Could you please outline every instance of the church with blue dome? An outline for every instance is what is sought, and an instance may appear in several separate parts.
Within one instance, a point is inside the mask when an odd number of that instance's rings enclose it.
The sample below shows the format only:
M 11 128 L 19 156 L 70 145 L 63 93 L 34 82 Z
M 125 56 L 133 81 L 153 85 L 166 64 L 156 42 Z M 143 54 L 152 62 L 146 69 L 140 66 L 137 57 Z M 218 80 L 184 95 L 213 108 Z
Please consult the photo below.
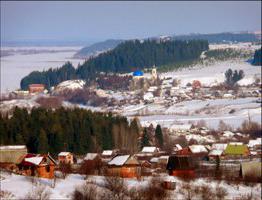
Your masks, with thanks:
M 138 70 L 137 70 L 133 72 L 133 76 L 138 77 L 139 76 L 143 76 L 144 74 L 142 71 Z

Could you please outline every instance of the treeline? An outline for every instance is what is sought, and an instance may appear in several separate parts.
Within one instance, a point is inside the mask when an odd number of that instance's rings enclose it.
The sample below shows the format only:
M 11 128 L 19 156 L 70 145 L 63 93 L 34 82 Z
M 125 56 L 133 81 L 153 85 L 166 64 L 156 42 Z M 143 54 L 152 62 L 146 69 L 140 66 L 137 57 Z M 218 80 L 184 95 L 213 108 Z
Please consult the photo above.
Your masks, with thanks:
M 254 56 L 254 58 L 252 64 L 257 66 L 261 66 L 262 64 L 262 48 L 261 48 L 257 50 L 256 49 Z
M 142 147 L 139 144 L 139 136 L 141 131 L 142 131 L 136 118 L 129 123 L 125 117 L 118 116 L 114 116 L 110 113 L 94 113 L 80 108 L 70 109 L 60 108 L 55 110 L 40 108 L 33 108 L 30 113 L 25 109 L 21 109 L 16 107 L 11 118 L 0 116 L 0 136 L 1 145 L 18 145 L 25 144 L 31 153 L 47 153 L 56 154 L 62 151 L 69 151 L 78 154 L 84 154 L 88 152 L 99 152 L 105 149 L 111 149 L 115 148 L 127 151 L 131 153 L 136 152 Z
M 81 65 L 75 70 L 70 63 L 68 63 L 62 67 L 54 70 L 50 69 L 48 71 L 40 72 L 33 72 L 21 80 L 21 89 L 27 89 L 28 85 L 32 83 L 44 83 L 48 88 L 57 84 L 62 81 L 70 79 L 78 78 L 86 80 L 88 82 L 95 79 L 98 72 L 106 72 L 121 73 L 130 72 L 136 69 L 143 69 L 155 65 L 160 67 L 167 64 L 176 63 L 198 59 L 202 52 L 208 50 L 208 42 L 205 40 L 177 41 L 158 42 L 154 40 L 146 40 L 142 42 L 138 40 L 131 40 L 120 44 L 113 50 L 103 53 L 96 57 L 91 58 Z

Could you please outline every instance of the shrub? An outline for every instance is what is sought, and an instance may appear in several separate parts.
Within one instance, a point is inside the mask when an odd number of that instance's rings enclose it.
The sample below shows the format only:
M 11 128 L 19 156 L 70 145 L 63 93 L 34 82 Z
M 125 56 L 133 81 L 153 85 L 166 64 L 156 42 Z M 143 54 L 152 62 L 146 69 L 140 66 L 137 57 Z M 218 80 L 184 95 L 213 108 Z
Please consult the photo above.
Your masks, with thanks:
M 95 200 L 99 198 L 98 195 L 98 193 L 97 186 L 91 183 L 84 183 L 84 184 L 77 188 L 76 187 L 72 194 L 72 200 Z
M 226 197 L 228 193 L 226 189 L 218 185 L 217 185 L 215 189 L 215 195 L 218 200 L 222 200 L 226 198 L 224 197 Z
M 71 164 L 67 163 L 60 163 L 59 166 L 59 168 L 61 172 L 64 179 L 66 178 L 68 174 L 72 173 L 72 171 Z
M 2 190 L 0 192 L 0 199 L 4 199 L 3 200 L 5 199 L 8 200 L 14 198 L 14 196 L 11 192 Z
M 48 200 L 50 199 L 51 191 L 43 185 L 37 184 L 37 186 L 31 190 L 31 191 L 26 194 L 25 199 L 30 200 Z
M 127 193 L 127 187 L 125 182 L 123 178 L 117 177 L 111 177 L 107 176 L 109 177 L 105 177 L 105 188 L 109 190 L 112 193 L 107 193 L 106 196 L 107 194 L 106 198 L 111 199 L 115 199 L 117 200 L 124 199 Z

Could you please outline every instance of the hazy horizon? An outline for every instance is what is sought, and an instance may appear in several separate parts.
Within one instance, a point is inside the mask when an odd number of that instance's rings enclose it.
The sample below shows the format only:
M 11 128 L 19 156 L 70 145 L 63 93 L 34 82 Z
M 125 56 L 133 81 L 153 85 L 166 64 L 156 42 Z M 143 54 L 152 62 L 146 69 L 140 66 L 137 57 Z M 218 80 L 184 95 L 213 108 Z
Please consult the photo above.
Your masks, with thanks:
M 1 44 L 12 42 L 34 42 L 38 41 L 50 43 L 55 42 L 66 42 L 70 44 L 84 43 L 85 45 L 108 39 L 123 39 L 144 38 L 162 35 L 177 35 L 195 33 L 216 33 L 225 32 L 256 31 L 261 30 L 261 1 L 243 2 L 154 2 L 69 2 L 26 2 L 12 1 L 14 2 L 1 1 Z

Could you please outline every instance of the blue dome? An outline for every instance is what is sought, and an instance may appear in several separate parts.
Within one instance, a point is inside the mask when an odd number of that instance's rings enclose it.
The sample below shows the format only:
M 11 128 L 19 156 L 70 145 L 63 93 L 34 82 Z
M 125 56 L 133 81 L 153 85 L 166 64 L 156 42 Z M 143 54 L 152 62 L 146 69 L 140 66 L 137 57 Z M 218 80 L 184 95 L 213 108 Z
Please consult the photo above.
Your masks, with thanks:
M 138 70 L 134 72 L 133 71 L 133 76 L 143 76 L 143 72 L 139 70 Z

